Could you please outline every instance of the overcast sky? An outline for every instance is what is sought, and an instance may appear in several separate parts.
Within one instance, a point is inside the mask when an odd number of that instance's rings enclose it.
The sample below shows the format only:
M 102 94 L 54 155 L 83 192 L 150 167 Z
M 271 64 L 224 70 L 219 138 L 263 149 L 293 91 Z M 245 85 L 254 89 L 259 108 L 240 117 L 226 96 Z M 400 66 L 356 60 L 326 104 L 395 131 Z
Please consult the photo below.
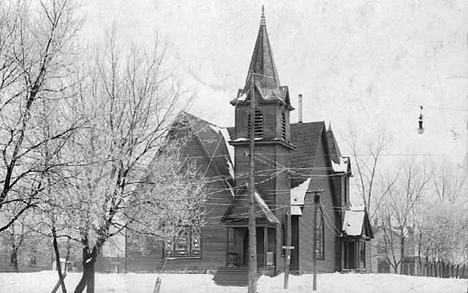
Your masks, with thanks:
M 347 135 L 350 126 L 368 138 L 374 126 L 381 125 L 394 137 L 394 144 L 387 152 L 389 156 L 408 154 L 428 154 L 433 157 L 448 157 L 460 160 L 467 150 L 468 96 L 468 0 L 392 0 L 370 1 L 361 0 L 285 1 L 247 1 L 88 0 L 85 34 L 95 39 L 101 31 L 115 22 L 122 37 L 143 45 L 151 43 L 156 31 L 163 40 L 169 44 L 171 57 L 175 59 L 178 73 L 189 88 L 198 90 L 198 98 L 190 112 L 221 126 L 233 126 L 234 109 L 229 103 L 244 84 L 259 25 L 261 7 L 264 3 L 268 31 L 281 83 L 289 87 L 293 105 L 297 108 L 297 94 L 302 93 L 304 97 L 304 122 L 322 120 L 331 123 L 344 153 L 348 152 L 343 140 Z M 424 106 L 425 133 L 419 136 L 416 131 L 420 105 Z M 297 121 L 297 110 L 292 113 L 292 121 Z

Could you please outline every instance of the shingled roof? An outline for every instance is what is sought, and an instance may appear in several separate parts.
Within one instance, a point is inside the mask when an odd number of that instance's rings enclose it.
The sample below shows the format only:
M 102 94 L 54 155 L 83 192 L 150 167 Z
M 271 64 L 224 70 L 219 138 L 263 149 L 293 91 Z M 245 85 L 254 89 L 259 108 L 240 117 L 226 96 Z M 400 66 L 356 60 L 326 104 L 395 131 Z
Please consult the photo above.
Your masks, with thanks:
M 255 79 L 259 82 L 261 89 L 276 89 L 280 87 L 280 83 L 277 71 L 275 64 L 266 26 L 266 23 L 263 6 L 259 30 L 258 32 L 256 41 L 249 68 L 248 75 L 245 85 L 247 89 L 250 85 L 251 78 L 250 73 L 252 72 L 258 74 Z
M 335 137 L 331 128 L 331 123 L 327 131 L 327 140 L 330 157 L 333 161 L 334 163 L 339 164 L 340 164 L 341 160 L 341 153 L 339 148 Z
M 291 151 L 294 154 L 289 157 L 291 158 L 289 166 L 292 170 L 301 171 L 301 174 L 311 174 L 310 168 L 315 165 L 315 159 L 322 134 L 325 130 L 325 124 L 322 120 L 318 122 L 300 123 L 293 123 L 290 125 L 291 133 L 291 143 L 297 147 Z
M 235 99 L 231 101 L 231 104 L 236 105 L 237 103 L 249 101 L 251 96 L 252 88 L 259 100 L 268 102 L 272 101 L 284 103 L 291 107 L 288 87 L 280 85 L 279 77 L 277 71 L 266 27 L 266 23 L 263 6 L 259 30 L 257 36 L 244 88 L 239 90 Z
M 295 150 L 291 150 L 289 168 L 294 171 L 300 171 L 301 174 L 310 175 L 310 169 L 315 163 L 315 159 L 319 144 L 320 145 L 322 133 L 326 131 L 325 122 L 321 121 L 316 122 L 302 123 L 290 123 L 291 139 L 291 143 L 295 146 Z M 229 127 L 228 130 L 231 140 L 235 139 L 234 135 L 235 127 Z
M 232 203 L 227 210 L 225 214 L 221 220 L 223 222 L 230 222 L 243 221 L 248 220 L 249 216 L 249 193 L 247 189 L 247 185 L 245 184 L 237 188 L 236 194 Z M 277 218 L 262 198 L 256 189 L 255 194 L 255 217 L 259 220 L 264 220 L 269 223 L 278 224 L 280 223 Z
M 224 129 L 186 112 L 180 112 L 173 125 L 173 128 L 180 130 L 189 131 L 197 140 L 204 152 L 206 157 L 209 161 L 209 167 L 214 169 L 215 173 L 232 182 L 234 174 L 233 163 L 228 148 L 231 147 L 227 142 L 223 134 Z

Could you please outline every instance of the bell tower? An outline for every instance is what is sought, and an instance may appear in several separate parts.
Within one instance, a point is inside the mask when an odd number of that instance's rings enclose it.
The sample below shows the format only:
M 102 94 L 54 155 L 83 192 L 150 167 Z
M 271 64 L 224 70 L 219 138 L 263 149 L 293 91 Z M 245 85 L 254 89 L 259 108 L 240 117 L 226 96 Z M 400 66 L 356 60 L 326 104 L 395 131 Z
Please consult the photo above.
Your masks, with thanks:
M 280 144 L 287 148 L 292 148 L 290 141 L 290 111 L 294 110 L 290 102 L 289 90 L 287 86 L 281 86 L 275 64 L 267 31 L 263 6 L 259 29 L 247 76 L 244 87 L 238 90 L 237 97 L 230 102 L 235 108 L 235 139 L 239 142 L 244 138 L 249 139 L 249 123 L 250 115 L 249 108 L 252 94 L 255 94 L 255 136 L 260 144 L 271 143 Z
M 249 143 L 250 131 L 254 131 L 255 139 L 255 167 L 256 188 L 262 190 L 266 201 L 272 204 L 277 204 L 275 190 L 284 190 L 290 188 L 286 173 L 282 174 L 288 164 L 287 153 L 296 147 L 291 143 L 290 124 L 290 112 L 295 109 L 291 106 L 288 86 L 281 86 L 274 60 L 267 30 L 264 11 L 262 6 L 262 11 L 259 28 L 244 87 L 238 90 L 236 98 L 230 102 L 235 108 L 235 118 L 234 137 L 229 143 L 235 147 L 235 169 L 237 185 L 247 181 Z M 251 117 L 250 102 L 255 94 L 255 116 Z M 250 129 L 250 119 L 254 119 L 255 126 L 253 130 Z

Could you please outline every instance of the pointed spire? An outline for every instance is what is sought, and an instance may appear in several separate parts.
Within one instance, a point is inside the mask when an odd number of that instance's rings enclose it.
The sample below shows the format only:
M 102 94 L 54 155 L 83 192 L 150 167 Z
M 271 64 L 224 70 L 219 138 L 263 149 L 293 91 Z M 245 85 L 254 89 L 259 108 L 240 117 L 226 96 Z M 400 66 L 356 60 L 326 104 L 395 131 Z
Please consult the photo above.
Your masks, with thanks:
M 260 21 L 260 26 L 266 26 L 266 20 L 264 12 L 264 5 L 262 5 L 262 11 Z
M 251 72 L 255 74 L 255 83 L 262 89 L 274 90 L 280 87 L 279 77 L 278 76 L 266 27 L 266 20 L 264 11 L 264 7 L 262 4 L 262 11 L 260 21 L 260 25 L 254 49 L 248 72 L 247 81 L 246 79 L 245 89 L 249 88 L 252 79 Z
M 254 91 L 258 94 L 257 98 L 272 101 L 277 100 L 286 103 L 292 111 L 293 109 L 290 103 L 288 86 L 281 86 L 280 83 L 266 27 L 266 21 L 264 7 L 262 4 L 262 10 L 260 20 L 260 26 L 258 32 L 245 83 L 244 88 L 239 90 L 235 99 L 231 101 L 231 105 L 236 105 L 240 100 L 247 101 L 250 99 L 251 89 L 254 88 Z

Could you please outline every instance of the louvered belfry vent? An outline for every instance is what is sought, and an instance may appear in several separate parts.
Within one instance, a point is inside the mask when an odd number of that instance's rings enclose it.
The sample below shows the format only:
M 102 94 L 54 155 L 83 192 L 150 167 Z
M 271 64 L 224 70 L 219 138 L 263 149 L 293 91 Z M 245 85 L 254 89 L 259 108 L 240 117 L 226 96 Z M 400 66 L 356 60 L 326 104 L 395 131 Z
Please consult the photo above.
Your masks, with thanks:
M 281 123 L 281 136 L 282 140 L 286 140 L 286 118 L 284 112 L 282 112 Z
M 254 124 L 254 137 L 257 138 L 262 138 L 263 136 L 263 116 L 260 110 L 256 109 L 255 111 Z M 250 122 L 251 116 L 249 112 L 248 121 L 248 128 L 249 138 L 250 136 Z

